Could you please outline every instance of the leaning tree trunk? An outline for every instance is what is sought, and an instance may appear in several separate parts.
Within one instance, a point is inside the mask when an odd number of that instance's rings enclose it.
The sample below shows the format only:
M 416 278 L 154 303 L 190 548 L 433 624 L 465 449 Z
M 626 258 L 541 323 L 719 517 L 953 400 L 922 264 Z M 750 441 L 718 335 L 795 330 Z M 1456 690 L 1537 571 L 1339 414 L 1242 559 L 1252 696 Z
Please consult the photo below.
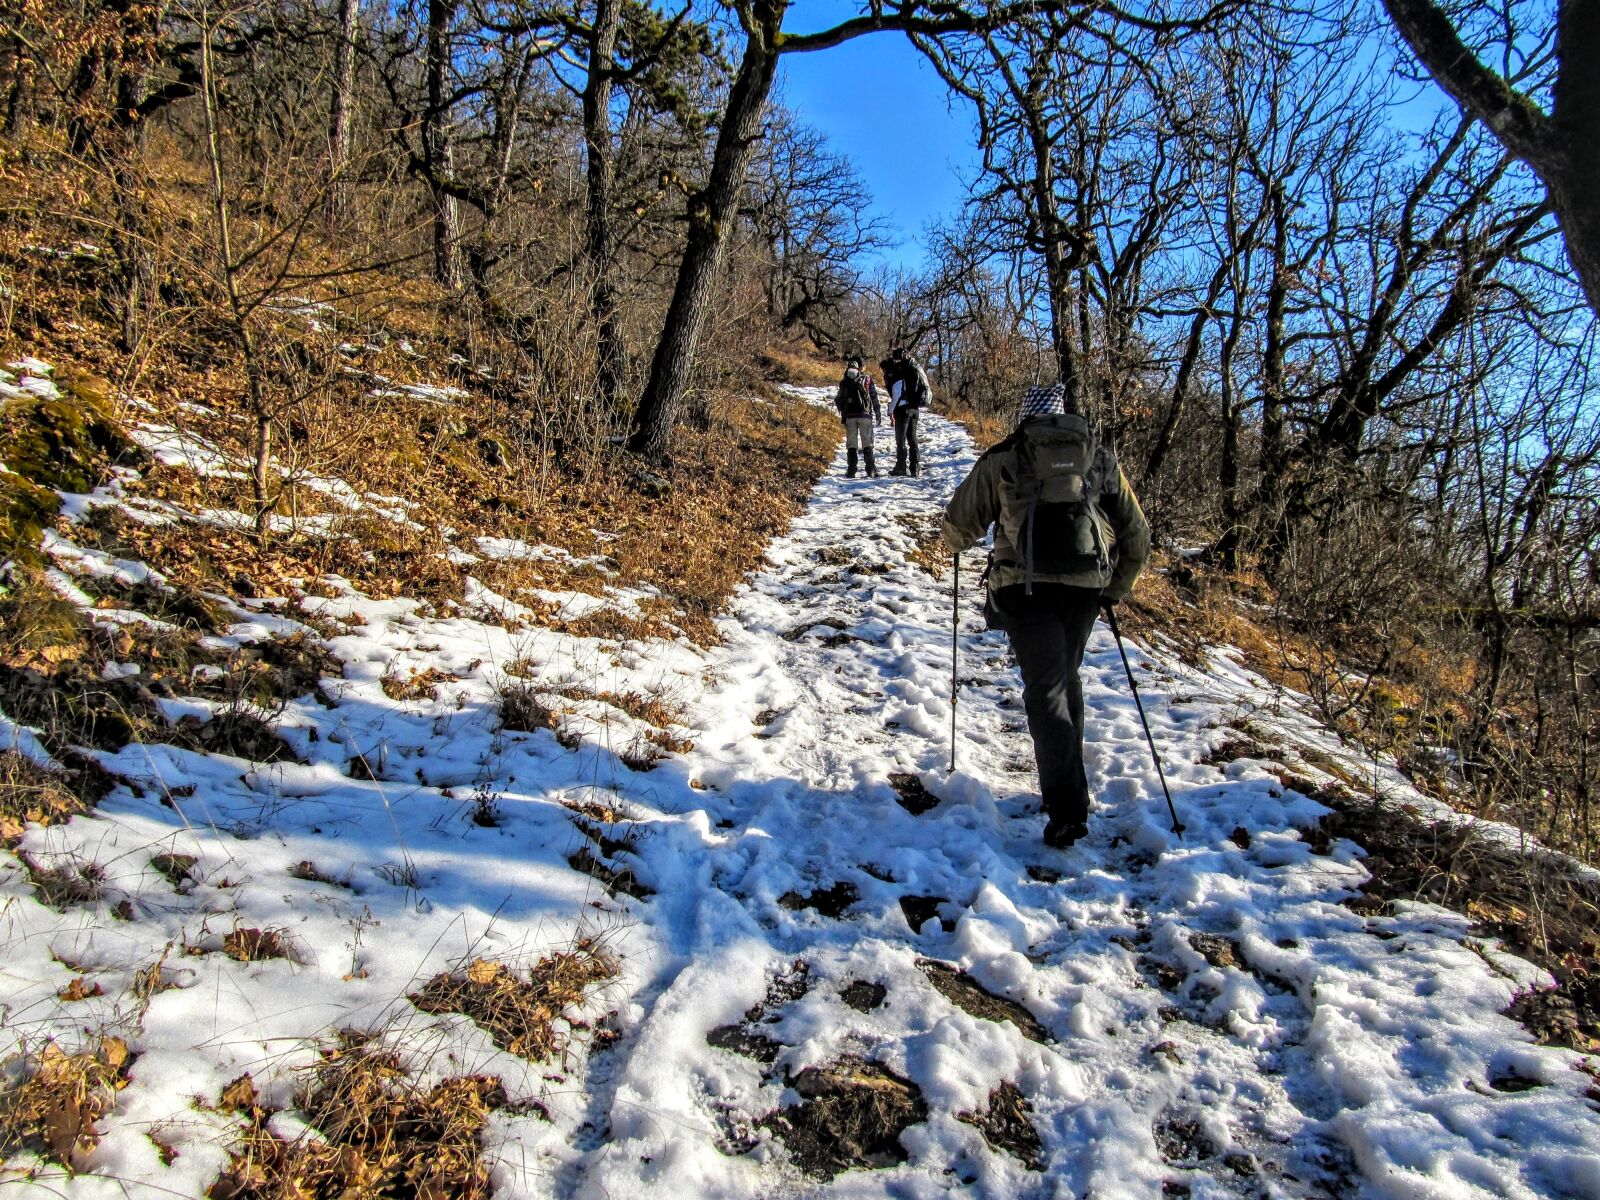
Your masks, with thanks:
M 763 26 L 750 29 L 744 56 L 730 94 L 706 186 L 689 200 L 687 242 L 665 324 L 653 359 L 649 379 L 635 415 L 629 450 L 658 465 L 666 460 L 669 439 L 681 410 L 694 355 L 704 329 L 710 292 L 723 257 L 738 197 L 759 136 L 761 118 L 778 66 L 778 33 L 783 7 Z

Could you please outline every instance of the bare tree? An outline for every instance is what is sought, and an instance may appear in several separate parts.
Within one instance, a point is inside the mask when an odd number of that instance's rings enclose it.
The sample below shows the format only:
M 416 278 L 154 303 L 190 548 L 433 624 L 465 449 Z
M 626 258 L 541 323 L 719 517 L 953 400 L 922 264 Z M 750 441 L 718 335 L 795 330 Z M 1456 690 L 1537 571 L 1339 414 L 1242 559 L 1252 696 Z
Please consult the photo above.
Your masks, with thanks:
M 630 450 L 657 464 L 666 459 L 670 434 L 676 424 L 707 313 L 707 300 L 723 257 L 741 191 L 761 133 L 763 114 L 782 54 L 821 51 L 867 33 L 891 31 L 927 37 L 998 29 L 1028 13 L 1061 10 L 1086 15 L 1095 8 L 1046 0 L 988 5 L 936 4 L 907 0 L 892 7 L 876 4 L 867 12 L 817 32 L 797 35 L 782 30 L 790 0 L 744 0 L 732 6 L 744 39 L 742 56 L 721 116 L 707 182 L 689 198 L 687 237 L 673 293 L 628 444 Z

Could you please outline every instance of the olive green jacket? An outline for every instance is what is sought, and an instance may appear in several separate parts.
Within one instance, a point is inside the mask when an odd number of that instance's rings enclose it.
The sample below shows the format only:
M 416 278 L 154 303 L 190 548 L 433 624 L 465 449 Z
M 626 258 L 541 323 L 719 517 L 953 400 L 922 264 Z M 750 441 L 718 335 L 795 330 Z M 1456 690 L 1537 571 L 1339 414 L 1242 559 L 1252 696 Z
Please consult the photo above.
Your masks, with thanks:
M 1001 512 L 1001 483 L 1014 480 L 1016 468 L 1012 437 L 987 450 L 955 492 L 945 511 L 941 536 L 951 552 L 965 551 L 983 538 L 992 524 L 996 526 L 989 578 L 990 591 L 1027 582 L 1026 563 L 997 523 Z M 1105 569 L 1091 568 L 1068 575 L 1034 574 L 1033 581 L 1102 589 L 1106 599 L 1117 603 L 1127 598 L 1150 553 L 1150 530 L 1135 494 L 1109 450 L 1099 451 L 1108 458 L 1106 480 L 1115 472 L 1116 490 L 1107 487 L 1097 496 L 1096 515 L 1100 522 L 1103 543 L 1111 548 Z

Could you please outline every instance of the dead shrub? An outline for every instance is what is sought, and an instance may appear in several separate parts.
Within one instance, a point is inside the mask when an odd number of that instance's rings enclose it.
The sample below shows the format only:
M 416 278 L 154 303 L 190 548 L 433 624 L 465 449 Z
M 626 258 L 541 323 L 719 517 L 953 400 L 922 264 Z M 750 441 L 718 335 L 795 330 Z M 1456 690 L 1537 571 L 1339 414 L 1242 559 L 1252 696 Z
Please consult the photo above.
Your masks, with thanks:
M 499 707 L 502 728 L 516 732 L 534 732 L 541 729 L 556 729 L 560 726 L 557 716 L 539 697 L 539 689 L 528 683 L 519 681 L 503 685 L 499 692 Z
M 596 938 L 579 939 L 570 950 L 546 956 L 525 971 L 500 961 L 478 958 L 451 972 L 439 973 L 409 999 L 426 1013 L 461 1013 L 485 1030 L 501 1049 L 530 1061 L 543 1062 L 565 1055 L 571 1036 L 565 1013 L 581 1005 L 592 988 L 618 974 L 619 962 Z
M 28 872 L 40 903 L 61 911 L 74 905 L 96 903 L 102 896 L 104 875 L 98 864 L 70 856 L 53 865 L 45 865 L 23 850 L 17 849 L 15 853 Z
M 312 1197 L 346 1200 L 490 1200 L 489 1167 L 482 1155 L 481 1133 L 491 1111 L 506 1106 L 506 1096 L 498 1078 L 475 1076 L 452 1078 L 426 1089 L 407 1077 L 397 1055 L 361 1035 L 346 1033 L 334 1044 L 324 1048 L 296 1102 L 309 1122 L 323 1137 L 287 1141 L 267 1128 L 272 1113 L 262 1108 L 251 1077 L 245 1075 L 224 1090 L 219 1107 L 245 1113 L 248 1119 L 226 1170 L 207 1192 L 208 1200 L 285 1200 Z
M 232 931 L 222 939 L 222 952 L 239 962 L 252 962 L 279 959 L 300 962 L 300 956 L 284 931 L 273 929 L 239 928 Z
M 171 736 L 172 743 L 206 753 L 222 754 L 254 762 L 299 761 L 293 751 L 262 718 L 239 707 L 222 709 L 206 722 L 190 715 L 180 719 Z
M 438 685 L 454 678 L 450 674 L 434 667 L 415 671 L 404 677 L 389 673 L 382 677 L 381 686 L 386 696 L 397 701 L 416 701 L 433 699 Z
M 0 1097 L 0 1160 L 20 1150 L 31 1150 L 73 1171 L 100 1140 L 95 1124 L 113 1109 L 117 1093 L 128 1084 L 127 1071 L 133 1059 L 125 1042 L 115 1037 L 104 1037 L 95 1049 L 69 1054 L 52 1040 L 36 1055 L 28 1055 L 24 1080 Z

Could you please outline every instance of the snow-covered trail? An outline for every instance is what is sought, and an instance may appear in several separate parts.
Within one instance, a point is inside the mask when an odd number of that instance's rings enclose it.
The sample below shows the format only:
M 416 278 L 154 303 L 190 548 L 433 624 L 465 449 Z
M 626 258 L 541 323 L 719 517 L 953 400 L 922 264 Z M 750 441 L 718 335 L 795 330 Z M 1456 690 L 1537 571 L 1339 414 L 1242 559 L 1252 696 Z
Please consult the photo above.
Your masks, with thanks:
M 260 715 L 293 754 L 269 764 L 160 740 L 96 754 L 120 781 L 93 812 L 24 833 L 18 848 L 37 868 L 87 870 L 84 898 L 46 905 L 23 858 L 0 855 L 0 1087 L 48 1043 L 73 1051 L 111 1034 L 127 1042 L 132 1069 L 72 1172 L 26 1149 L 8 1154 L 0 1185 L 21 1194 L 87 1199 L 207 1195 L 238 1145 L 243 1118 L 218 1098 L 247 1072 L 283 1138 L 319 1138 L 297 1115 L 308 1072 L 341 1029 L 381 1036 L 419 1087 L 475 1073 L 500 1079 L 513 1103 L 490 1114 L 482 1139 L 500 1200 L 827 1197 L 1600 1197 L 1600 1129 L 1579 1054 L 1541 1047 L 1501 1012 L 1516 991 L 1550 980 L 1473 933 L 1466 917 L 1420 903 L 1372 917 L 1342 903 L 1365 876 L 1356 847 L 1313 833 L 1324 810 L 1253 759 L 1206 764 L 1237 719 L 1371 775 L 1388 795 L 1426 807 L 1393 771 L 1357 761 L 1296 705 L 1220 652 L 1196 669 L 1158 648 L 1130 648 L 1187 832 L 1175 840 L 1113 642 L 1097 630 L 1084 671 L 1096 809 L 1087 838 L 1067 853 L 1042 849 L 1030 747 L 1004 637 L 981 630 L 977 554 L 962 575 L 958 771 L 949 775 L 950 584 L 921 567 L 941 507 L 975 456 L 960 429 L 929 414 L 922 479 L 842 479 L 843 455 L 730 608 L 721 648 L 561 634 L 475 583 L 454 607 L 369 598 L 330 576 L 308 596 L 233 601 L 211 647 L 237 650 L 300 634 L 332 654 L 313 689 Z M 623 969 L 576 1018 L 616 1009 L 592 1047 L 525 1061 L 464 1015 L 423 1011 L 412 999 L 427 980 L 483 957 L 516 969 L 598 933 Z M 870 1063 L 917 1088 L 921 1106 L 874 1168 L 807 1176 L 771 1130 L 774 1112 L 797 1113 L 810 1068 Z M 98 605 L 82 587 L 149 580 L 148 567 L 77 543 L 70 526 L 48 536 L 56 586 L 104 629 L 170 629 L 148 614 Z M 652 765 L 644 697 L 680 702 L 696 746 Z M 172 520 L 168 509 L 113 486 L 63 501 L 77 515 L 116 505 L 141 523 Z M 969 1119 L 999 1095 L 1037 1134 L 999 1149 Z M 221 449 L 144 427 L 154 449 L 206 472 L 235 469 Z M 601 595 L 539 592 L 570 615 L 637 606 L 645 593 L 618 586 Z M 215 721 L 229 706 L 185 691 L 160 701 L 167 720 Z M 281 936 L 287 958 L 229 952 L 229 938 Z M 537 559 L 556 550 L 495 538 L 478 552 Z M 0 720 L 4 744 L 47 759 L 32 731 Z M 543 721 L 507 721 L 518 687 L 544 705 Z M 629 872 L 638 900 L 590 876 Z
M 1317 855 L 1303 837 L 1325 810 L 1251 764 L 1200 765 L 1228 718 L 1271 697 L 1222 657 L 1207 675 L 1142 655 L 1153 723 L 1188 830 L 1181 843 L 1168 832 L 1165 808 L 1109 632 L 1097 630 L 1085 668 L 1092 780 L 1100 799 L 1087 840 L 1066 853 L 1042 849 L 1028 738 L 1003 637 L 980 630 L 976 569 L 962 599 L 959 771 L 948 777 L 950 588 L 906 559 L 914 544 L 904 521 L 927 522 L 970 466 L 974 450 L 959 428 L 930 415 L 922 479 L 845 480 L 837 466 L 735 604 L 699 718 L 700 744 L 678 764 L 697 790 L 661 795 L 637 853 L 658 896 L 641 910 L 631 967 L 641 973 L 620 1046 L 596 1065 L 593 1150 L 564 1181 L 573 1196 L 1329 1196 L 1483 1197 L 1600 1195 L 1600 1128 L 1570 1054 L 1537 1048 L 1500 1010 L 1537 973 L 1468 937 L 1466 919 L 1420 904 L 1393 918 L 1366 918 L 1339 903 L 1365 875 L 1349 842 Z M 920 1087 L 929 1115 L 902 1136 L 907 1163 L 818 1183 L 788 1168 L 751 1123 L 786 1101 L 785 1078 L 848 1056 L 882 1064 Z M 1045 1162 L 1038 1172 L 994 1148 L 956 1114 L 980 1111 L 1001 1083 L 1015 1084 L 1031 1106 Z M 943 960 L 1024 1007 L 1043 1026 L 1043 1040 L 954 1006 L 918 963 Z M 707 1044 L 762 1000 L 756 1058 Z M 890 773 L 913 773 L 941 803 L 919 816 L 898 804 Z M 846 988 L 863 983 L 883 988 L 878 1008 L 846 1003 Z M 1495 1087 L 1510 1076 L 1544 1085 L 1513 1092 Z

